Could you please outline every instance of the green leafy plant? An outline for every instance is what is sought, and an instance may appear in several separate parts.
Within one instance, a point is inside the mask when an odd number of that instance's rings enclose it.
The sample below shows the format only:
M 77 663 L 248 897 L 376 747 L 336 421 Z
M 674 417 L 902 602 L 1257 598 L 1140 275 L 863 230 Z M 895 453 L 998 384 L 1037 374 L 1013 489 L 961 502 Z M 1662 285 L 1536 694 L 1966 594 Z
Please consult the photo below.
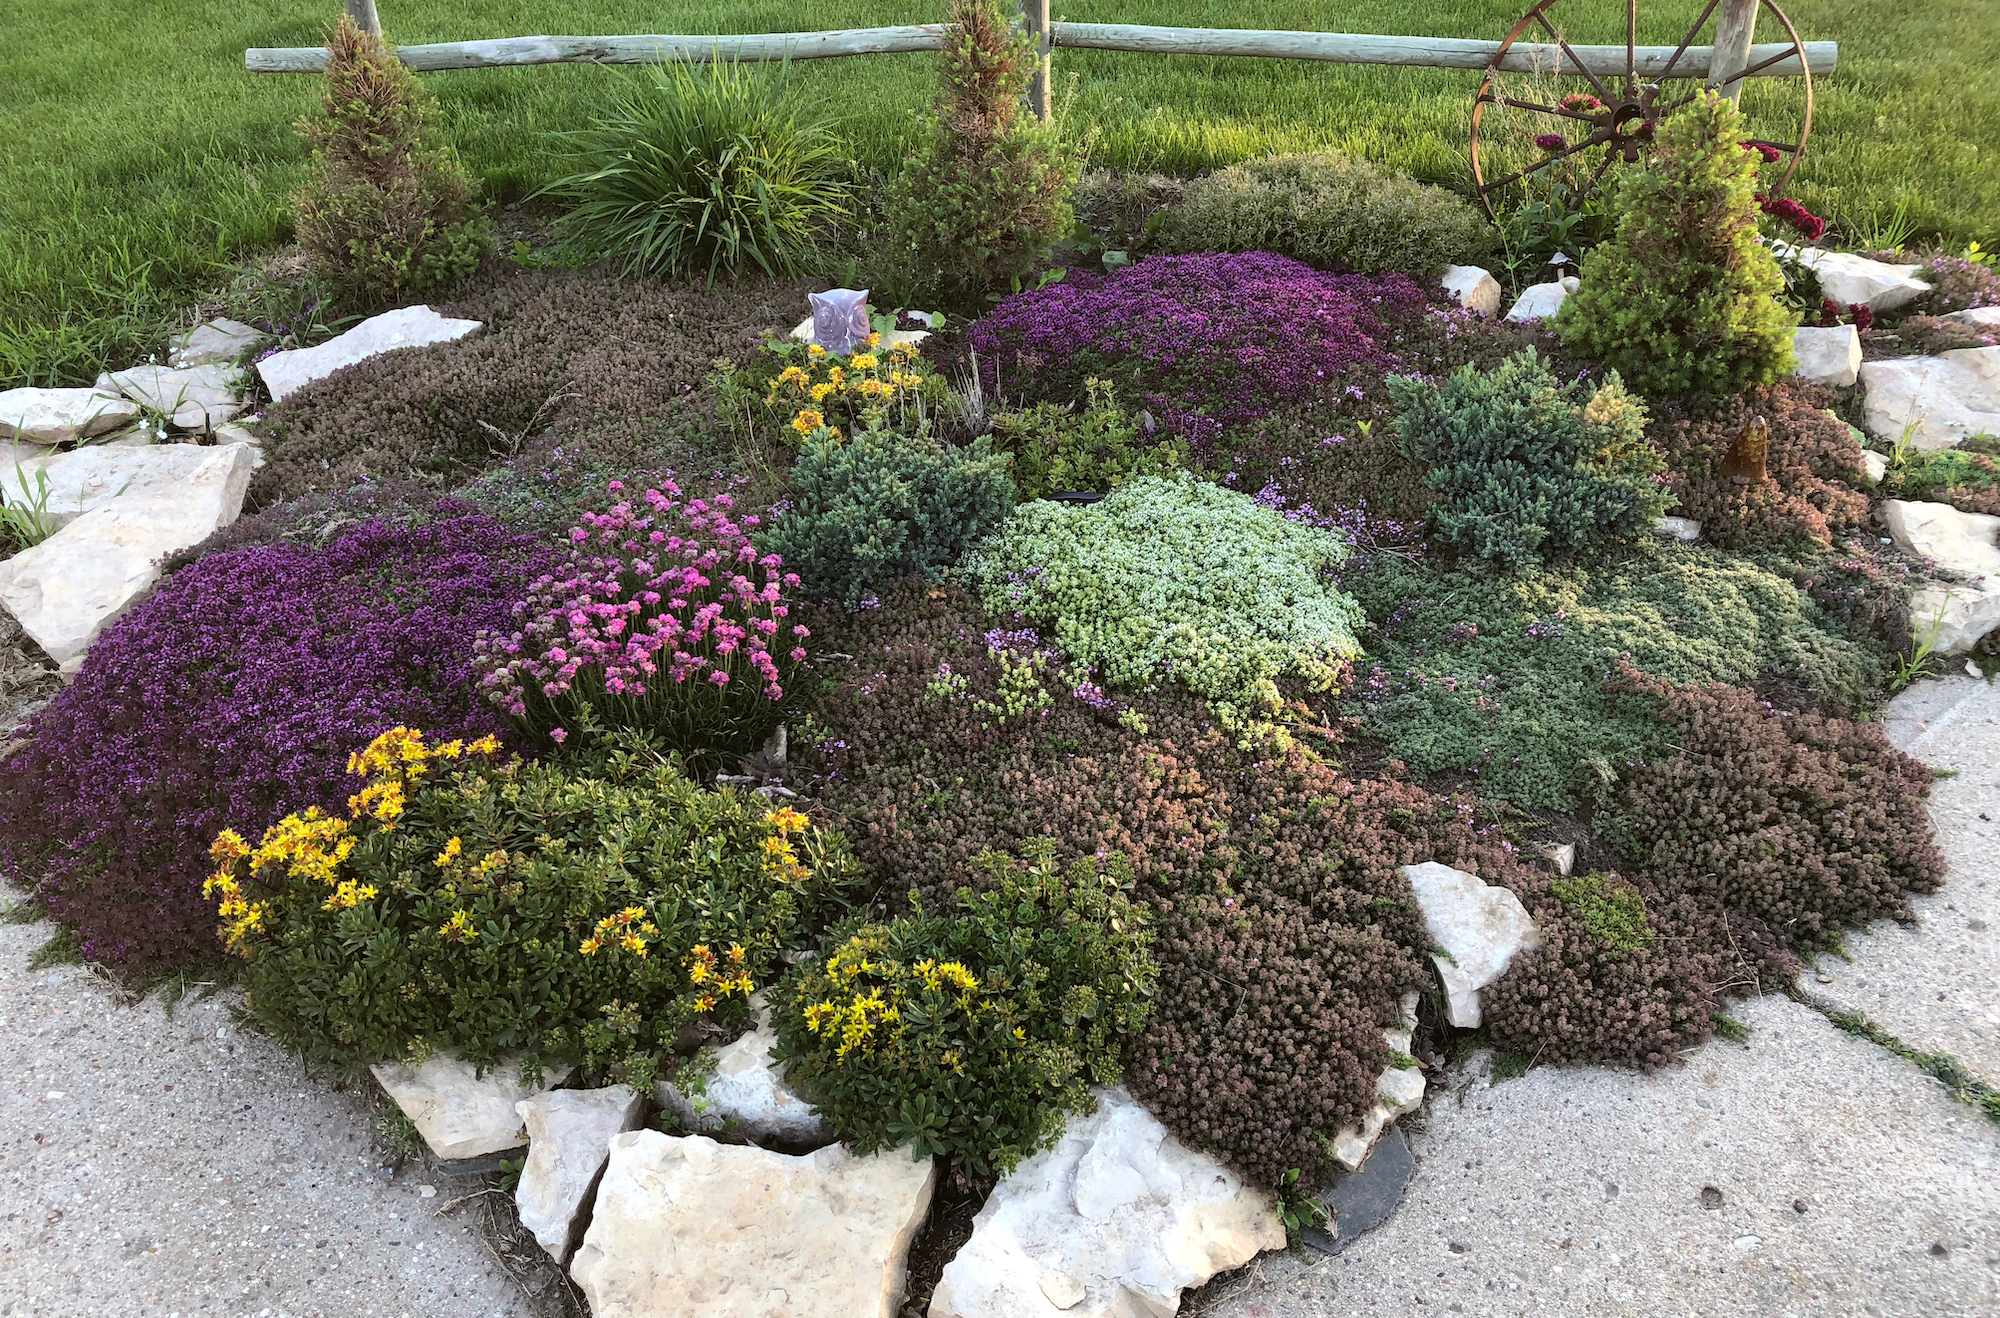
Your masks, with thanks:
M 974 884 L 957 890 L 955 915 L 935 914 L 916 902 L 911 913 L 887 922 L 852 921 L 835 929 L 825 959 L 804 963 L 789 975 L 777 994 L 778 1057 L 789 1079 L 860 1153 L 907 1145 L 914 1157 L 941 1156 L 975 1176 L 1005 1175 L 1026 1155 L 1055 1143 L 1069 1114 L 1092 1110 L 1091 1086 L 1117 1083 L 1123 1046 L 1146 1022 L 1156 977 L 1145 908 L 1133 899 L 1131 868 L 1117 854 L 1058 867 L 1051 840 L 1024 845 L 1021 857 L 989 850 L 972 859 Z
M 397 727 L 355 756 L 349 768 L 364 781 L 344 818 L 313 809 L 281 819 L 255 846 L 225 830 L 212 850 L 219 866 L 207 889 L 218 904 L 225 943 L 246 957 L 247 1014 L 261 1029 L 310 1058 L 364 1064 L 451 1049 L 480 1064 L 520 1052 L 529 1066 L 579 1062 L 594 1076 L 650 1085 L 684 1025 L 711 1015 L 740 1019 L 749 993 L 776 978 L 778 952 L 797 945 L 855 871 L 842 839 L 813 829 L 804 815 L 727 792 L 703 791 L 671 761 L 632 745 L 604 757 L 606 777 L 576 776 L 554 766 L 503 759 L 493 741 L 431 745 L 412 729 Z
M 556 140 L 586 167 L 542 189 L 569 207 L 559 229 L 576 254 L 616 259 L 626 274 L 714 277 L 752 269 L 771 275 L 795 273 L 829 225 L 847 216 L 846 153 L 827 120 L 811 116 L 786 67 L 714 59 L 691 67 L 678 63 L 620 83 L 588 129 L 557 134 Z
M 1760 212 L 1754 189 L 1759 155 L 1742 149 L 1743 122 L 1734 105 L 1714 93 L 1707 93 L 1664 122 L 1653 155 L 1621 176 L 1616 189 L 1617 230 L 1613 239 L 1592 251 L 1584 262 L 1581 289 L 1563 303 L 1552 325 L 1564 344 L 1618 370 L 1632 387 L 1648 394 L 1727 394 L 1781 378 L 1793 369 L 1792 336 L 1798 320 L 1777 301 L 1785 282 L 1774 258 L 1757 240 Z
M 809 439 L 793 470 L 792 505 L 757 538 L 760 550 L 780 555 L 788 569 L 799 574 L 805 593 L 851 606 L 903 576 L 919 575 L 936 580 L 973 544 L 1004 519 L 1014 501 L 1005 458 L 983 437 L 964 447 L 947 446 L 923 432 L 908 437 L 878 425 L 845 438 L 826 430 Z
M 48 507 L 52 491 L 50 479 L 45 468 L 37 466 L 31 486 L 26 470 L 17 462 L 14 475 L 19 494 L 9 494 L 0 487 L 0 538 L 18 548 L 27 548 L 39 544 L 54 534 L 58 527 Z
M 1587 932 L 1608 948 L 1617 951 L 1635 951 L 1651 947 L 1656 935 L 1648 920 L 1644 901 L 1639 892 L 1610 874 L 1600 871 L 1551 881 L 1551 893 L 1578 912 Z
M 1643 539 L 1673 500 L 1657 480 L 1665 465 L 1645 437 L 1644 404 L 1625 389 L 1614 371 L 1601 385 L 1560 384 L 1531 347 L 1487 373 L 1466 365 L 1439 384 L 1419 377 L 1391 377 L 1386 385 L 1402 411 L 1395 422 L 1407 459 L 1429 468 L 1429 483 L 1439 497 L 1431 515 L 1436 536 L 1464 551 L 1516 569 L 1537 567 L 1546 556 Z
M 1560 180 L 1509 208 L 1501 217 L 1497 227 L 1501 268 L 1513 293 L 1558 274 L 1552 265 L 1558 254 L 1576 264 L 1603 240 L 1608 223 L 1599 190 L 1584 188 L 1565 180 Z
M 1287 676 L 1323 692 L 1341 685 L 1358 650 L 1359 609 L 1327 580 L 1351 552 L 1341 535 L 1286 518 L 1242 495 L 1182 474 L 1131 481 L 1098 503 L 1075 509 L 1045 500 L 1024 504 L 968 558 L 967 571 L 990 613 L 1014 613 L 1040 628 L 1063 654 L 1095 669 L 1106 686 L 1147 689 L 1169 680 L 1210 701 L 1223 721 L 1233 726 L 1269 717 L 1283 702 L 1276 681 Z
M 1899 498 L 1952 504 L 1964 511 L 2000 515 L 2000 459 L 1977 448 L 1975 439 L 1955 448 L 1919 452 L 1899 443 L 1893 452 L 1883 482 L 1885 491 Z
M 989 292 L 1017 289 L 1071 227 L 1070 193 L 1080 168 L 1075 153 L 1052 127 L 1023 116 L 1022 97 L 1031 79 L 1036 56 L 1032 39 L 1012 25 L 1012 8 L 1003 0 L 949 0 L 940 63 L 942 86 L 935 108 L 936 130 L 894 180 L 887 201 L 889 251 L 916 291 L 935 294 L 950 303 L 965 307 Z
M 311 177 L 293 197 L 298 237 L 324 275 L 342 289 L 369 303 L 390 302 L 412 292 L 448 285 L 471 273 L 492 245 L 489 221 L 474 208 L 472 184 L 449 150 L 433 145 L 430 108 L 419 83 L 377 34 L 361 32 L 345 14 L 327 40 L 330 54 L 319 115 L 300 121 L 299 129 L 314 151 Z
M 1186 442 L 1177 436 L 1147 439 L 1118 404 L 1111 382 L 1093 377 L 1086 380 L 1086 397 L 1081 407 L 1045 401 L 1020 410 L 995 412 L 990 422 L 997 441 L 1011 452 L 1013 482 L 1023 500 L 1069 492 L 1107 493 L 1134 479 L 1167 475 L 1190 465 Z
M 1160 228 L 1160 245 L 1169 252 L 1272 251 L 1320 266 L 1365 272 L 1412 271 L 1428 276 L 1449 264 L 1483 261 L 1494 248 L 1493 229 L 1466 198 L 1363 159 L 1324 151 L 1263 157 L 1227 167 L 1190 184 L 1183 199 L 1165 215 Z

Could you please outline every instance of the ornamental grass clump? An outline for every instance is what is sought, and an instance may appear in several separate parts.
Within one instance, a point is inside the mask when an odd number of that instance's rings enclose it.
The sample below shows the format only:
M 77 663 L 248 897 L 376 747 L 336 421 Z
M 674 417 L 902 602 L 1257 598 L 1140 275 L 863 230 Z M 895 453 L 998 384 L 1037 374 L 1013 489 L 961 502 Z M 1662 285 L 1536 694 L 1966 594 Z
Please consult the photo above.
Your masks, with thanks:
M 832 225 L 848 216 L 847 154 L 828 119 L 814 118 L 784 64 L 777 68 L 717 58 L 694 65 L 676 64 L 620 81 L 588 129 L 555 134 L 556 143 L 585 167 L 543 189 L 568 207 L 557 228 L 577 255 L 618 261 L 623 274 L 714 279 L 719 274 L 790 275 L 800 268 Z
M 1792 341 L 1797 319 L 1778 301 L 1785 283 L 1776 259 L 1758 240 L 1759 205 L 1754 191 L 1760 156 L 1742 149 L 1743 121 L 1735 106 L 1721 95 L 1708 91 L 1663 123 L 1652 155 L 1619 177 L 1613 206 L 1620 214 L 1615 237 L 1585 255 L 1580 290 L 1565 301 L 1552 322 L 1564 346 L 1616 369 L 1632 387 L 1648 395 L 1704 394 L 1722 396 L 1783 378 L 1794 368 Z
M 1358 157 L 1326 151 L 1261 157 L 1224 168 L 1189 184 L 1182 200 L 1163 214 L 1160 245 L 1170 252 L 1265 251 L 1295 257 L 1321 267 L 1366 272 L 1406 271 L 1429 277 L 1448 265 L 1478 263 L 1490 255 L 1496 243 L 1492 226 L 1465 197 Z
M 397 726 L 350 757 L 355 790 L 342 810 L 307 809 L 280 819 L 253 845 L 235 831 L 221 831 L 210 850 L 217 867 L 207 882 L 227 945 L 245 958 L 246 1013 L 260 1029 L 311 1059 L 353 1066 L 450 1050 L 482 1065 L 519 1053 L 529 1068 L 577 1063 L 595 1081 L 649 1086 L 687 1026 L 742 1022 L 750 994 L 777 979 L 780 951 L 799 946 L 855 872 L 843 843 L 788 807 L 772 810 L 757 798 L 701 790 L 673 760 L 630 749 L 609 756 L 606 776 L 587 777 L 502 755 L 496 739 L 434 741 L 415 729 Z
M 922 432 L 908 437 L 887 429 L 870 427 L 845 440 L 829 430 L 811 437 L 793 468 L 790 504 L 757 538 L 760 548 L 781 558 L 800 577 L 802 594 L 852 607 L 906 575 L 938 580 L 963 553 L 1002 521 L 1014 503 L 1007 461 L 984 436 L 964 448 L 944 444 Z
M 584 513 L 560 569 L 538 578 L 514 611 L 518 631 L 481 633 L 473 645 L 485 697 L 545 744 L 603 728 L 633 730 L 655 737 L 667 748 L 695 757 L 753 749 L 778 721 L 792 672 L 805 658 L 806 626 L 786 621 L 792 611 L 786 593 L 801 584 L 775 553 L 760 554 L 749 538 L 762 519 L 737 515 L 731 494 L 686 498 L 669 475 L 660 488 L 647 488 L 637 503 L 623 498 L 605 513 Z M 613 498 L 625 494 L 621 481 L 607 486 Z
M 1435 536 L 1465 553 L 1489 559 L 1509 569 L 1534 569 L 1551 557 L 1644 540 L 1673 501 L 1662 485 L 1663 461 L 1646 439 L 1644 404 L 1627 392 L 1614 371 L 1602 384 L 1560 383 L 1532 347 L 1485 373 L 1467 364 L 1441 382 L 1410 376 L 1389 377 L 1388 390 L 1402 410 L 1395 423 L 1407 459 L 1427 469 L 1437 500 L 1430 512 Z
M 1144 1023 L 1156 985 L 1145 908 L 1131 897 L 1131 870 L 1117 854 L 1057 865 L 1051 840 L 1024 845 L 1022 858 L 987 850 L 971 862 L 982 883 L 957 891 L 951 916 L 917 907 L 888 922 L 853 921 L 832 932 L 825 959 L 806 962 L 785 981 L 775 1012 L 779 1038 L 774 1054 L 791 1082 L 861 1154 L 907 1145 L 913 1157 L 940 1156 L 973 1177 L 1005 1176 L 1025 1157 L 1056 1142 L 1069 1115 L 1091 1111 L 1090 1086 L 1117 1083 L 1122 1051 Z
M 431 110 L 421 85 L 377 34 L 363 32 L 344 14 L 328 40 L 329 56 L 319 115 L 299 121 L 299 130 L 313 150 L 312 176 L 293 197 L 298 238 L 323 272 L 344 289 L 368 303 L 389 303 L 416 292 L 453 283 L 469 275 L 492 245 L 489 223 L 473 206 L 473 185 L 453 155 L 431 142 Z
M 504 732 L 506 722 L 479 699 L 472 663 L 474 635 L 505 624 L 511 603 L 549 560 L 539 543 L 447 504 L 426 521 L 366 521 L 324 546 L 283 541 L 208 556 L 178 571 L 97 639 L 77 677 L 32 721 L 30 742 L 0 765 L 0 864 L 17 883 L 30 884 L 55 919 L 78 934 L 87 957 L 144 971 L 215 959 L 213 910 L 201 899 L 205 849 L 221 827 L 261 830 L 290 809 L 333 808 L 349 794 L 344 770 L 350 750 L 397 723 L 420 722 L 451 738 Z
M 1340 394 L 1355 375 L 1395 368 L 1394 327 L 1427 309 L 1428 295 L 1408 275 L 1340 275 L 1321 272 L 1291 258 L 1265 253 L 1156 256 L 1106 275 L 1075 272 L 1059 284 L 1006 298 L 967 332 L 991 396 L 1070 402 L 1085 399 L 1089 378 L 1107 379 L 1131 405 L 1148 409 L 1163 432 L 1194 442 L 1210 442 L 1227 427 L 1249 424 L 1280 408 Z
M 1064 656 L 1095 669 L 1105 686 L 1145 690 L 1171 682 L 1205 699 L 1232 726 L 1270 717 L 1283 703 L 1278 680 L 1294 679 L 1313 691 L 1335 690 L 1360 651 L 1355 636 L 1364 619 L 1354 602 L 1328 583 L 1332 573 L 1350 556 L 1350 546 L 1336 533 L 1288 520 L 1251 499 L 1183 474 L 1133 481 L 1096 504 L 1075 508 L 1043 500 L 1019 506 L 995 535 L 968 555 L 967 572 L 989 612 L 1016 615 L 1041 629 Z

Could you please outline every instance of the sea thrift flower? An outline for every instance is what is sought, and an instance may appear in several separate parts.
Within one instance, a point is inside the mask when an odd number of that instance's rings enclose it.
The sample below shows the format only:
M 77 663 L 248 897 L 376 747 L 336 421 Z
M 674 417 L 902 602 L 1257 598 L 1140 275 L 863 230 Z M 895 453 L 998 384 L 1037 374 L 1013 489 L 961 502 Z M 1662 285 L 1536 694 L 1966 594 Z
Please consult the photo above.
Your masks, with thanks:
M 653 730 L 687 754 L 736 748 L 761 736 L 775 718 L 791 668 L 805 658 L 806 627 L 786 622 L 791 610 L 784 593 L 800 584 L 774 553 L 759 556 L 749 537 L 759 518 L 736 515 L 732 495 L 688 499 L 669 476 L 661 485 L 602 513 L 587 513 L 569 536 L 570 548 L 560 571 L 541 577 L 514 611 L 520 631 L 482 633 L 475 642 L 481 689 L 492 704 L 562 744 L 585 710 L 603 724 Z

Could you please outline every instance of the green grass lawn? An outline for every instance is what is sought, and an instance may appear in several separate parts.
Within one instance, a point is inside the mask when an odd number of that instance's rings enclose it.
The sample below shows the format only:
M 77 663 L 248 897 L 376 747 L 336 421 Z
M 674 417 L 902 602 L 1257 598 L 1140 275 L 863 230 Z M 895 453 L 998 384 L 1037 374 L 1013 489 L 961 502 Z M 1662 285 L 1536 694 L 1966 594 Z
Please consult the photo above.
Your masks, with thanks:
M 241 68 L 244 47 L 312 45 L 338 0 L 267 0 L 251 5 L 196 0 L 0 0 L 0 274 L 0 385 L 90 378 L 107 357 L 155 348 L 159 318 L 224 276 L 230 259 L 287 237 L 286 193 L 299 180 L 303 154 L 289 125 L 313 101 L 314 78 L 249 74 Z M 1841 42 L 1840 70 L 1821 82 L 1811 147 L 1795 195 L 1852 230 L 1904 203 L 1921 233 L 1993 243 L 2000 234 L 2000 33 L 1988 0 L 1797 0 L 1792 13 L 1806 38 Z M 1465 128 L 1477 73 L 1063 51 L 1056 61 L 1059 88 L 1074 87 L 1074 112 L 1095 127 L 1098 165 L 1189 173 L 1265 151 L 1333 145 L 1391 162 L 1437 182 L 1465 184 Z M 936 20 L 939 0 L 764 0 L 703 6 L 684 0 L 380 0 L 390 38 L 414 42 L 530 34 L 811 30 Z M 633 76 L 629 70 L 550 67 L 427 74 L 447 134 L 494 196 L 516 199 L 552 175 L 546 132 L 582 121 L 607 79 Z M 1279 0 L 1167 4 L 1164 0 L 1058 0 L 1054 16 L 1079 21 L 1500 37 L 1527 0 L 1416 0 L 1308 5 Z M 921 54 L 814 62 L 800 67 L 799 83 L 844 121 L 862 162 L 890 166 L 932 88 L 935 61 Z M 1621 41 L 1623 8 L 1613 0 L 1562 0 L 1566 25 L 1580 41 Z M 1671 45 L 1700 5 L 1694 0 L 1643 4 L 1641 40 Z M 1760 80 L 1745 107 L 1779 124 L 1797 113 L 1795 84 Z

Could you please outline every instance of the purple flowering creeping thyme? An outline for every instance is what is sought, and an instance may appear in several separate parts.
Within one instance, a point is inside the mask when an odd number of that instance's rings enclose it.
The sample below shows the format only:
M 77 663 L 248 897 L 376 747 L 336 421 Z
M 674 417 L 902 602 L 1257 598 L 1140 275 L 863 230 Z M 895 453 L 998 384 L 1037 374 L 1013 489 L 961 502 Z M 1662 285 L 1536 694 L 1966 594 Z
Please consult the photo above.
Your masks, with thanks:
M 1224 427 L 1252 422 L 1279 406 L 1301 403 L 1343 386 L 1341 377 L 1352 368 L 1389 369 L 1399 365 L 1383 317 L 1416 314 L 1428 305 L 1426 293 L 1408 275 L 1333 275 L 1271 253 L 1156 256 L 1109 274 L 1076 273 L 1058 284 L 1006 298 L 968 331 L 991 392 L 1062 400 L 1081 395 L 1086 376 L 1111 377 L 1134 403 L 1142 402 L 1164 430 L 1197 442 L 1211 441 Z
M 29 744 L 0 764 L 0 864 L 16 881 L 31 882 L 56 919 L 79 934 L 86 957 L 143 968 L 211 959 L 219 953 L 214 906 L 200 895 L 211 841 L 225 825 L 255 835 L 288 811 L 314 806 L 342 813 L 355 784 L 345 771 L 349 755 L 389 727 L 410 725 L 442 739 L 505 731 L 505 719 L 479 699 L 471 663 L 474 634 L 507 624 L 514 598 L 550 561 L 546 548 L 490 519 L 444 503 L 438 519 L 418 527 L 367 521 L 324 548 L 286 542 L 210 554 L 178 572 L 97 639 L 76 679 L 31 721 Z

